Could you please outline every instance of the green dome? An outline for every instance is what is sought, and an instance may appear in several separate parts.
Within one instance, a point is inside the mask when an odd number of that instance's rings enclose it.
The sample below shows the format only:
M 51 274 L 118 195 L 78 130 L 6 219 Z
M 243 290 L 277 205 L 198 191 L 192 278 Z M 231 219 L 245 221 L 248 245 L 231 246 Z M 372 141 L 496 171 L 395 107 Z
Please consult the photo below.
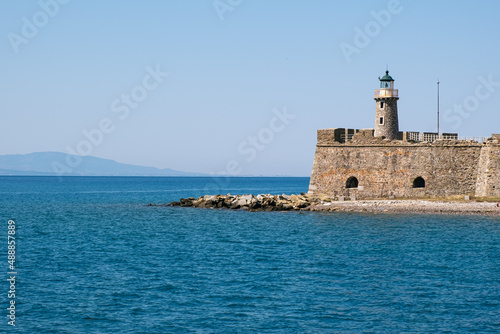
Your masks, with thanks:
M 394 81 L 394 79 L 389 75 L 389 71 L 387 69 L 385 76 L 384 75 L 381 79 L 379 76 L 379 80 L 382 81 Z

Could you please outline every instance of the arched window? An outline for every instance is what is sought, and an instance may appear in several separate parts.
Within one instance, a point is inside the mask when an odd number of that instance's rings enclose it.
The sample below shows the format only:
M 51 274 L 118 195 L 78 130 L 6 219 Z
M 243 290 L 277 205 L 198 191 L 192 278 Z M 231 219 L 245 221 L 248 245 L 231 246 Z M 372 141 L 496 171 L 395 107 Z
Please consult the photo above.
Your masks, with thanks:
M 346 188 L 358 188 L 358 179 L 355 177 L 351 177 L 347 179 L 346 184 Z
M 425 180 L 421 177 L 416 177 L 418 178 L 414 179 L 413 184 L 413 188 L 425 188 Z

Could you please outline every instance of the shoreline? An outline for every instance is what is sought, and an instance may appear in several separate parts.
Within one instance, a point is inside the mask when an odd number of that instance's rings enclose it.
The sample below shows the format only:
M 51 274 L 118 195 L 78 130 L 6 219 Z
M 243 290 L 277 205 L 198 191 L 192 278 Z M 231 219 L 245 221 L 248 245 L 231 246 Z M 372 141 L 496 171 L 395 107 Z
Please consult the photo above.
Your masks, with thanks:
M 310 211 L 348 212 L 383 214 L 432 214 L 455 215 L 470 215 L 493 216 L 500 216 L 500 207 L 497 207 L 497 203 L 491 202 L 479 202 L 471 201 L 467 202 L 461 201 L 444 201 L 422 200 L 409 200 L 365 200 L 338 202 L 332 202 L 319 204 L 312 207 Z
M 303 193 L 299 195 L 272 195 L 268 194 L 252 195 L 207 195 L 196 198 L 182 198 L 178 200 L 161 206 L 171 206 L 236 210 L 243 210 L 252 212 L 267 211 L 334 212 L 368 213 L 379 214 L 432 214 L 500 216 L 500 203 L 492 202 L 445 200 L 403 199 L 371 200 L 335 201 L 324 197 L 320 198 L 309 195 Z

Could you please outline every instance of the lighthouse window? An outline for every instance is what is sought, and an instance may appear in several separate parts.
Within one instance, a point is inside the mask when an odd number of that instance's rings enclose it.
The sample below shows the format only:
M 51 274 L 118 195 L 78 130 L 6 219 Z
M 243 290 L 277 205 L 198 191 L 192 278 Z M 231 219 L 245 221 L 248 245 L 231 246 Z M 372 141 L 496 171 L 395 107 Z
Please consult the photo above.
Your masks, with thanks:
M 351 177 L 347 179 L 346 184 L 346 188 L 358 188 L 358 181 L 356 177 Z
M 380 125 L 383 125 L 384 123 L 384 117 L 380 117 L 379 122 Z
M 384 102 L 380 102 L 380 108 L 383 109 L 384 107 Z

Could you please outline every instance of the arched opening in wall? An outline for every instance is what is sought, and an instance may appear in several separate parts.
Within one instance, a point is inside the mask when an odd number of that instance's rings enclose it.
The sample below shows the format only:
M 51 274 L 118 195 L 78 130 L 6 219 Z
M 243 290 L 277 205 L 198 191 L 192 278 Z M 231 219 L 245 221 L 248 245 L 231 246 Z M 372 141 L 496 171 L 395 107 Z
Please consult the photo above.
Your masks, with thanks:
M 347 179 L 346 184 L 346 188 L 358 188 L 358 179 L 355 177 L 351 177 Z
M 413 188 L 425 188 L 425 181 L 422 177 L 418 177 L 414 179 L 413 184 Z

